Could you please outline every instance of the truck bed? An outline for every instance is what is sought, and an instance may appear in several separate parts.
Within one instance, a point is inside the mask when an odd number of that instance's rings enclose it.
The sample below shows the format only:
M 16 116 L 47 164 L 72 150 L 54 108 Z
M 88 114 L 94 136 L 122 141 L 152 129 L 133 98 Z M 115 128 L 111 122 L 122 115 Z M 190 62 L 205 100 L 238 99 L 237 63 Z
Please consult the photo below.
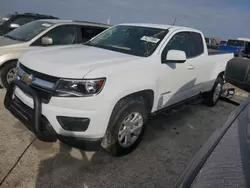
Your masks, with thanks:
M 208 49 L 208 54 L 209 56 L 214 55 L 226 54 L 230 54 L 230 52 L 227 52 L 218 50 Z

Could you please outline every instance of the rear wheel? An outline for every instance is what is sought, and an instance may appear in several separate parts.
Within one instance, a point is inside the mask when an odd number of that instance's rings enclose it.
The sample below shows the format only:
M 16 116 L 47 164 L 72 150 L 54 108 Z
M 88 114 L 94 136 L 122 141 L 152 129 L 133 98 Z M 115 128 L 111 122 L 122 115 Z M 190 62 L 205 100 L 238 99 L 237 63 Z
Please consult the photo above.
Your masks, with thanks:
M 124 99 L 117 104 L 112 114 L 108 128 L 102 144 L 103 148 L 113 155 L 115 156 L 119 156 L 127 154 L 133 151 L 141 141 L 145 128 L 146 123 L 148 118 L 148 112 L 145 104 L 143 98 L 138 98 L 134 99 L 128 98 L 129 99 Z
M 212 90 L 206 93 L 204 93 L 204 104 L 206 104 L 206 105 L 211 107 L 215 105 L 218 101 L 222 93 L 222 90 L 224 82 L 222 78 L 220 77 L 218 77 L 215 82 L 213 87 Z
M 15 79 L 16 75 L 16 67 L 17 61 L 9 61 L 11 62 L 6 62 L 4 66 L 0 69 L 0 83 L 2 87 L 7 88 L 8 88 L 9 84 Z

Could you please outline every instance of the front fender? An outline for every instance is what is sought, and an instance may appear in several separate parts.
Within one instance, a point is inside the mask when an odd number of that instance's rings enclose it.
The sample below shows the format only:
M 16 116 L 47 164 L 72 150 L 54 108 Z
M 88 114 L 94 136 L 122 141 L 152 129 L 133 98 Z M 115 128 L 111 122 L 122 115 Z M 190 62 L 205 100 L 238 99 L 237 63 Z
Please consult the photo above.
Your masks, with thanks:
M 18 60 L 19 58 L 23 53 L 24 52 L 19 52 L 15 53 L 8 53 L 1 55 L 0 56 L 0 66 L 1 66 L 6 62 L 13 60 Z

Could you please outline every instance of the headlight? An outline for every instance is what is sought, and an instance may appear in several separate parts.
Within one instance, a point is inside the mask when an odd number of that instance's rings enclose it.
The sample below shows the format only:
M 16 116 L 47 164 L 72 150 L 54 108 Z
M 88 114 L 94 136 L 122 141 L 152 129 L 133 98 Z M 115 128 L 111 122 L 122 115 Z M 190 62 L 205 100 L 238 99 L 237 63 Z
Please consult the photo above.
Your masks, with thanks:
M 100 93 L 104 86 L 106 79 L 104 78 L 101 78 L 97 79 L 90 79 L 78 80 L 64 79 L 60 80 L 56 87 L 55 96 L 60 97 L 83 97 L 96 95 Z

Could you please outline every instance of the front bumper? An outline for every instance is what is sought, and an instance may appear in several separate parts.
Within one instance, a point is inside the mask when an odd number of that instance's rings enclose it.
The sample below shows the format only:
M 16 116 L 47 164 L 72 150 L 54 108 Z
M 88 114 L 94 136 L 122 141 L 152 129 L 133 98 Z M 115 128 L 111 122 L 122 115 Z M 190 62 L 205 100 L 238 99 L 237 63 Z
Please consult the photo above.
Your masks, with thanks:
M 54 142 L 59 139 L 71 145 L 82 149 L 94 151 L 99 149 L 101 144 L 102 138 L 96 138 L 98 137 L 91 138 L 89 137 L 87 138 L 83 136 L 78 136 L 73 133 L 65 131 L 65 132 L 70 134 L 60 134 L 61 127 L 56 129 L 51 125 L 48 119 L 51 117 L 42 114 L 43 109 L 42 106 L 43 104 L 38 96 L 37 92 L 19 80 L 14 80 L 9 86 L 5 98 L 4 103 L 5 107 L 31 131 L 35 134 L 37 138 L 43 141 L 50 142 Z M 25 104 L 14 92 L 16 88 L 20 88 L 19 89 L 30 97 L 26 98 L 32 99 L 32 104 L 33 108 L 25 102 Z M 46 113 L 51 113 L 50 111 Z

